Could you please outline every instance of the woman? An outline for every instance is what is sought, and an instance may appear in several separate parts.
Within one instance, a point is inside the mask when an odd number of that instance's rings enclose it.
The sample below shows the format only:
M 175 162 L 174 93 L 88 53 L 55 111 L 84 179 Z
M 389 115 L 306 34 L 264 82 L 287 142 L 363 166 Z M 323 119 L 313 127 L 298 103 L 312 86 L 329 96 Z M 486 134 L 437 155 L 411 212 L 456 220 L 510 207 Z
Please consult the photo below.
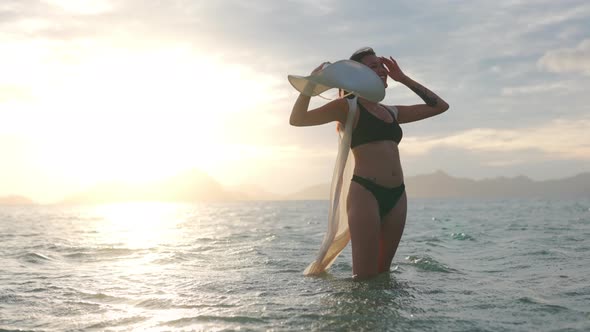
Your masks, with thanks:
M 350 58 L 367 66 L 379 76 L 386 88 L 388 77 L 406 86 L 416 93 L 426 103 L 412 106 L 386 106 L 358 97 L 358 107 L 353 124 L 352 139 L 350 144 L 355 164 L 347 199 L 348 224 L 352 243 L 353 277 L 357 280 L 367 279 L 389 270 L 403 232 L 406 219 L 407 203 L 398 146 L 402 137 L 402 131 L 399 124 L 421 120 L 444 112 L 450 107 L 445 101 L 432 92 L 403 73 L 393 58 L 378 57 L 371 48 L 364 48 L 355 52 Z M 307 111 L 311 97 L 301 94 L 295 103 L 290 118 L 290 124 L 294 126 L 313 126 L 335 121 L 345 125 L 349 111 L 348 101 L 344 98 L 337 99 L 315 109 Z M 321 70 L 323 64 L 311 73 L 313 74 Z

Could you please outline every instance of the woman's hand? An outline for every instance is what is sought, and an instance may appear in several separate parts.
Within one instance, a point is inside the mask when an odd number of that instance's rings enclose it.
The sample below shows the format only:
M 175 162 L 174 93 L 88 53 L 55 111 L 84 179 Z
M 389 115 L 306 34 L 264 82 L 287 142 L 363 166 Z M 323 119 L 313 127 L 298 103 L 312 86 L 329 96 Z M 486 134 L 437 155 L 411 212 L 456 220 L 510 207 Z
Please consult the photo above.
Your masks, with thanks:
M 402 71 L 395 60 L 391 57 L 388 58 L 384 57 L 379 57 L 382 61 L 382 63 L 387 71 L 389 77 L 398 82 L 402 81 L 407 77 Z
M 323 62 L 323 63 L 312 71 L 311 75 L 316 74 L 318 72 L 319 72 L 325 68 L 325 66 L 329 65 L 331 63 L 329 62 Z

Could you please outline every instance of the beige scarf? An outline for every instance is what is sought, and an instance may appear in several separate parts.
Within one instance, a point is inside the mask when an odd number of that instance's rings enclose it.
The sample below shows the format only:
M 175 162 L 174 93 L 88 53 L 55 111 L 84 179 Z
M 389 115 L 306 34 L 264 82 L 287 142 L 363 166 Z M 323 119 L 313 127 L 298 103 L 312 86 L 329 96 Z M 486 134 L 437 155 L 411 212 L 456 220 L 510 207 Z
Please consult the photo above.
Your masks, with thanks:
M 351 99 L 347 99 L 348 103 L 349 109 L 344 131 L 339 133 L 338 152 L 333 173 L 330 196 L 330 207 L 328 219 L 328 228 L 321 245 L 316 260 L 309 265 L 304 271 L 304 275 L 309 276 L 318 275 L 326 271 L 349 242 L 350 236 L 348 225 L 348 218 L 347 214 L 346 201 L 354 168 L 354 158 L 349 155 L 353 125 L 357 108 L 357 97 Z

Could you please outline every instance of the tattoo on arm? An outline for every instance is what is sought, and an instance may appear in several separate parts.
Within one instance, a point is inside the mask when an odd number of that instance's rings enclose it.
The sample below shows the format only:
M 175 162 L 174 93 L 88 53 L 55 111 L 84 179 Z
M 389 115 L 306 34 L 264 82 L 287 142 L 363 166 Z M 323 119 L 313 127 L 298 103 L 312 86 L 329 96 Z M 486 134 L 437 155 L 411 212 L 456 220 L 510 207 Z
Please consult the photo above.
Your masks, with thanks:
M 434 94 L 434 96 L 430 94 L 432 94 L 429 90 L 422 86 L 418 85 L 419 86 L 411 86 L 410 89 L 416 93 L 427 105 L 432 107 L 437 105 L 438 101 L 438 99 Z

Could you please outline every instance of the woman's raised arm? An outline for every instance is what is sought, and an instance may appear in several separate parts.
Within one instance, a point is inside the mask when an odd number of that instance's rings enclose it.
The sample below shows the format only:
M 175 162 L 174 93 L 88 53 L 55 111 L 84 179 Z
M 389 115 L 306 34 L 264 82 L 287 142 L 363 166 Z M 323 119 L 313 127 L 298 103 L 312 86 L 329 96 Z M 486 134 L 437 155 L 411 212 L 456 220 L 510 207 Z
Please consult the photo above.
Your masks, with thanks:
M 386 67 L 391 78 L 405 85 L 417 94 L 425 103 L 425 104 L 406 106 L 395 106 L 398 110 L 398 123 L 404 123 L 421 120 L 445 112 L 449 107 L 448 103 L 427 88 L 404 74 L 399 67 L 393 58 L 380 57 Z
M 348 104 L 345 99 L 336 99 L 316 109 L 308 111 L 310 101 L 310 97 L 303 94 L 300 94 L 293 107 L 290 117 L 289 123 L 294 126 L 307 126 L 320 125 L 334 121 L 338 121 L 345 124 L 348 108 Z M 316 68 L 312 73 L 313 74 L 321 70 L 325 63 Z
M 294 126 L 310 126 L 319 125 L 335 121 L 338 121 L 342 123 L 346 123 L 346 115 L 348 111 L 348 104 L 345 99 L 336 99 L 318 108 L 308 111 L 310 97 L 305 95 L 301 94 L 296 101 L 292 110 L 289 123 Z

